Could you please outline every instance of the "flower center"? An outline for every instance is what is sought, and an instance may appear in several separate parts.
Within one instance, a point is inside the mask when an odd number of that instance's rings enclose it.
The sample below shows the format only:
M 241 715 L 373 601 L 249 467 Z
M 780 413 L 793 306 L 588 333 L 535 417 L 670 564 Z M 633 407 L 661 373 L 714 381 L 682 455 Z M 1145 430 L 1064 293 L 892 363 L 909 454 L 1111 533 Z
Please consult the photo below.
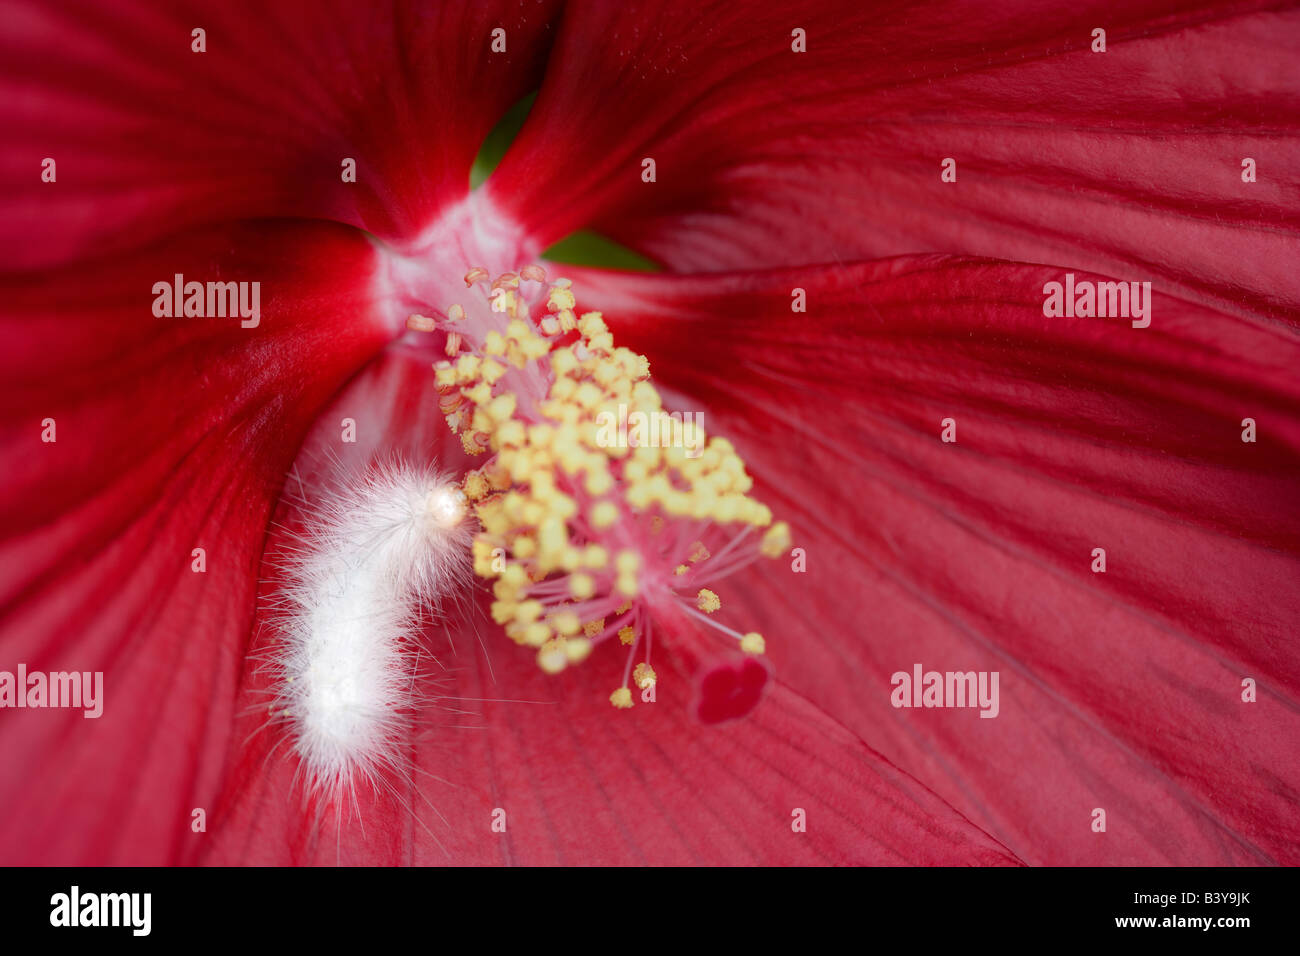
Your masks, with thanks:
M 469 454 L 492 456 L 462 483 L 482 527 L 473 547 L 476 574 L 494 582 L 493 618 L 515 642 L 534 649 L 541 669 L 556 674 L 607 642 L 628 649 L 622 684 L 609 697 L 615 708 L 633 707 L 632 684 L 651 702 L 658 677 L 650 664 L 656 627 L 696 671 L 696 714 L 710 722 L 741 716 L 758 702 L 768 670 L 752 658 L 765 652 L 763 636 L 738 631 L 716 621 L 722 598 L 707 586 L 733 573 L 761 554 L 776 557 L 789 547 L 789 528 L 749 495 L 753 482 L 729 441 L 705 435 L 700 416 L 665 413 L 645 356 L 618 347 L 599 312 L 577 313 L 575 294 L 568 279 L 549 281 L 542 267 L 531 265 L 493 277 L 486 268 L 474 267 L 464 277 L 468 294 L 435 315 L 412 314 L 407 327 L 418 332 L 444 331 L 448 359 L 435 364 L 440 409 Z
M 657 638 L 694 674 L 693 710 L 706 723 L 743 716 L 758 702 L 768 676 L 763 636 L 728 627 L 716 583 L 763 555 L 776 558 L 789 549 L 789 528 L 749 494 L 754 484 L 731 443 L 705 435 L 701 414 L 667 413 L 650 379 L 648 359 L 615 343 L 600 312 L 579 312 L 575 291 L 567 279 L 550 280 L 538 264 L 507 271 L 540 252 L 477 191 L 446 214 L 402 254 L 386 256 L 385 293 L 411 333 L 444 333 L 447 359 L 434 364 L 440 409 L 468 453 L 489 458 L 463 478 L 463 489 L 482 527 L 473 544 L 475 572 L 493 583 L 492 615 L 514 641 L 535 650 L 538 666 L 552 675 L 584 660 L 602 643 L 626 649 L 622 684 L 609 696 L 616 709 L 633 707 L 633 686 L 645 702 L 653 701 L 659 678 L 650 662 Z M 483 262 L 464 274 L 464 293 L 456 292 L 467 262 Z

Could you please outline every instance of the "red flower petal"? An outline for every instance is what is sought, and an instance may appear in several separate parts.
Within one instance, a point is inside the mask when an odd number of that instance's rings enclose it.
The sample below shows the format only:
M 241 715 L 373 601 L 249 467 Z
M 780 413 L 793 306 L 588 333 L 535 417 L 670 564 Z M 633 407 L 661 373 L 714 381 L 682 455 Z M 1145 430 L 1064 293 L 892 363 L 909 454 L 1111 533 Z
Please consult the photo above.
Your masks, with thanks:
M 252 711 L 237 737 L 231 788 L 211 831 L 208 863 L 492 864 L 879 863 L 1007 863 L 1015 859 L 814 707 L 781 686 L 773 687 L 753 716 L 726 727 L 703 729 L 688 716 L 689 672 L 656 660 L 658 701 L 619 712 L 609 705 L 609 691 L 621 683 L 622 656 L 598 654 L 559 677 L 547 677 L 476 608 L 428 634 L 431 649 L 447 667 L 441 698 L 425 712 L 411 741 L 412 770 L 387 793 L 358 786 L 356 803 L 339 808 L 308 803 L 281 725 L 265 725 L 265 675 L 251 664 L 242 697 Z M 390 355 L 343 393 L 305 447 L 304 460 L 363 464 L 376 449 L 457 462 L 433 397 L 432 376 L 423 362 Z M 347 411 L 384 424 L 371 449 L 341 447 L 328 422 Z M 504 811 L 505 832 L 491 829 L 497 809 Z M 798 809 L 807 820 L 806 832 L 793 832 Z M 286 542 L 273 536 L 271 553 Z
M 1157 280 L 1161 288 L 1237 311 L 1244 306 L 1291 320 L 1300 303 L 1300 272 L 1292 268 L 1298 227 L 1289 185 L 1300 177 L 1294 64 L 1300 12 L 1257 3 L 1220 3 L 1193 10 L 1178 1 L 1126 5 L 1025 0 L 995 13 L 942 0 L 888 12 L 876 5 L 819 0 L 796 5 L 723 4 L 702 13 L 696 4 L 591 4 L 567 10 L 553 58 L 565 68 L 550 70 L 529 120 L 487 189 L 541 240 L 550 242 L 581 226 L 592 227 L 682 272 L 860 259 L 934 250 L 1076 266 L 1132 279 Z M 957 162 L 957 182 L 942 183 L 940 163 L 949 156 Z M 1258 183 L 1241 182 L 1244 157 L 1258 162 Z M 1107 52 L 1091 53 L 1092 30 L 1108 30 Z M 792 52 L 792 29 L 806 30 L 807 53 Z M 656 182 L 642 182 L 642 159 L 656 161 Z
M 6 710 L 0 725 L 0 858 L 11 863 L 153 863 L 191 858 L 191 809 L 211 808 L 231 730 L 233 693 L 248 636 L 266 521 L 301 436 L 328 395 L 391 335 L 367 299 L 374 252 L 366 239 L 339 226 L 263 226 L 255 230 L 230 228 L 202 238 L 181 237 L 132 258 L 3 282 L 0 367 L 4 378 L 0 456 L 0 669 L 103 671 L 103 717 L 85 720 L 79 710 Z M 150 289 L 178 272 L 193 280 L 261 281 L 261 320 L 257 328 L 241 328 L 241 318 L 154 318 Z M 44 419 L 54 419 L 56 443 L 43 444 Z M 206 572 L 193 571 L 194 548 L 205 548 Z
M 0 41 L 0 124 L 6 131 L 0 162 L 7 191 L 0 198 L 0 214 L 9 225 L 0 253 L 7 268 L 52 264 L 109 247 L 146 242 L 179 227 L 245 217 L 335 218 L 385 237 L 411 237 L 467 192 L 470 166 L 488 131 L 512 104 L 539 84 L 556 0 L 526 4 L 380 2 L 333 4 L 320 2 L 191 4 L 127 1 L 106 8 L 96 3 L 22 3 L 6 6 L 6 29 Z M 506 30 L 506 52 L 491 52 L 491 30 Z M 206 29 L 206 53 L 193 52 L 191 30 Z M 55 159 L 57 182 L 42 182 L 42 160 Z M 342 181 L 344 159 L 356 160 L 356 182 Z
M 1292 645 L 1299 618 L 1300 454 L 1300 347 L 1289 330 L 1156 295 L 1150 329 L 1133 329 L 1127 320 L 1043 318 L 1041 288 L 1065 270 L 930 257 L 830 269 L 687 278 L 574 273 L 584 308 L 603 308 L 619 342 L 646 352 L 657 381 L 677 393 L 678 408 L 706 411 L 705 429 L 732 438 L 756 476 L 756 493 L 791 522 L 808 571 L 797 575 L 787 562 L 766 562 L 734 584 L 767 640 L 777 675 L 928 785 L 1026 860 L 1051 863 L 1173 863 L 1296 862 L 1300 836 L 1297 694 L 1300 670 Z M 938 671 L 1001 671 L 1001 714 L 981 720 L 970 711 L 894 709 L 890 677 L 919 663 Z M 1110 815 L 1107 834 L 1092 833 L 1090 813 L 1100 806 Z M 807 290 L 808 314 L 791 313 L 791 289 Z M 1258 442 L 1242 443 L 1242 418 L 1258 422 Z M 944 418 L 956 421 L 957 443 L 939 441 Z M 1096 546 L 1107 549 L 1106 573 L 1091 572 Z M 1258 702 L 1242 702 L 1244 677 L 1258 684 Z

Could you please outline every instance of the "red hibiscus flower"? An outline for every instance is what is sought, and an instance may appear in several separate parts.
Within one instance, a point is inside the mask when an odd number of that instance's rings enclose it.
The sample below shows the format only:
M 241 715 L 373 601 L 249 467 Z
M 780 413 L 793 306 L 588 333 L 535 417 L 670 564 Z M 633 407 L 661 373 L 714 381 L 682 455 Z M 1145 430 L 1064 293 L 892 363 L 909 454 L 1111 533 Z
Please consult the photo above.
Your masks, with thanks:
M 505 4 L 15 4 L 3 43 L 4 366 L 0 672 L 103 674 L 102 715 L 43 705 L 0 708 L 0 856 L 7 862 L 523 862 L 1292 863 L 1298 858 L 1296 654 L 1300 400 L 1296 270 L 1295 11 L 1271 4 L 989 5 L 629 5 L 549 1 Z M 662 266 L 652 274 L 541 264 L 571 280 L 577 310 L 601 312 L 616 344 L 644 357 L 667 407 L 698 410 L 739 455 L 765 508 L 789 522 L 798 558 L 742 564 L 717 589 L 735 635 L 762 632 L 772 668 L 721 655 L 688 603 L 659 602 L 654 705 L 609 706 L 631 663 L 609 645 L 554 676 L 504 637 L 479 586 L 424 635 L 434 663 L 396 775 L 332 800 L 314 799 L 268 697 L 279 578 L 313 505 L 343 476 L 393 455 L 463 475 L 482 466 L 447 428 L 449 390 L 430 366 L 449 348 L 486 361 L 487 293 L 511 293 L 548 247 L 579 229 L 596 230 Z M 537 100 L 498 169 L 471 194 L 469 169 L 489 130 L 531 91 Z M 185 279 L 260 288 L 256 308 L 185 315 Z M 928 682 L 927 673 L 1000 675 L 987 721 Z M 474 266 L 515 278 L 472 301 L 462 277 Z M 427 315 L 436 332 L 405 331 L 410 314 Z M 450 304 L 469 309 L 462 342 Z

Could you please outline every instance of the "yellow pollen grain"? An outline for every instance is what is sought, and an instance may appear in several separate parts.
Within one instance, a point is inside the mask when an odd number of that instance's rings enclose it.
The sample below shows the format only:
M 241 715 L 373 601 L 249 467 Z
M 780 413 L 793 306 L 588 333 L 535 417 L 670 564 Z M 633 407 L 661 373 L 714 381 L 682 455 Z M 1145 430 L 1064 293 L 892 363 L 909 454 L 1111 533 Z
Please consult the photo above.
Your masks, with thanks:
M 515 619 L 522 625 L 527 625 L 539 620 L 544 607 L 541 602 L 536 600 L 526 600 L 517 605 L 515 613 Z
M 537 662 L 540 669 L 549 674 L 558 674 L 568 666 L 569 661 L 567 653 L 566 641 L 562 638 L 555 638 L 541 647 L 537 654 Z
M 617 522 L 618 516 L 618 507 L 608 500 L 598 502 L 591 508 L 590 519 L 593 527 L 599 530 L 607 529 Z
M 638 663 L 633 672 L 633 680 L 636 685 L 643 690 L 650 686 L 654 686 L 657 679 L 655 672 L 648 664 L 644 663 Z
M 720 599 L 716 593 L 708 589 L 701 589 L 697 595 L 697 607 L 706 613 L 712 613 L 721 608 L 721 603 Z
M 537 622 L 527 626 L 522 630 L 524 642 L 531 646 L 540 647 L 543 645 L 551 638 L 552 634 L 550 627 L 543 623 Z
M 613 706 L 618 709 L 630 709 L 633 705 L 632 695 L 628 687 L 621 687 L 610 694 L 610 701 Z
M 625 645 L 632 645 L 635 639 L 635 632 L 633 627 L 629 625 L 621 628 L 618 632 L 618 636 L 621 643 Z
M 592 650 L 592 645 L 590 641 L 584 638 L 572 638 L 567 641 L 565 649 L 569 664 L 576 664 L 580 663 L 588 657 Z
M 751 632 L 744 635 L 740 642 L 740 647 L 742 651 L 751 654 L 760 655 L 765 653 L 765 640 L 761 634 L 755 632 Z
M 605 629 L 605 619 L 601 618 L 585 622 L 583 625 L 584 634 L 589 638 L 593 638 L 599 635 Z
M 467 497 L 476 501 L 483 498 L 488 492 L 488 485 L 487 481 L 481 473 L 474 471 L 466 475 L 463 485 L 463 489 Z
M 582 629 L 582 624 L 577 614 L 571 611 L 562 611 L 550 617 L 550 623 L 557 633 L 566 637 L 572 637 L 578 634 Z
M 790 530 L 786 522 L 782 521 L 771 525 L 764 534 L 760 547 L 760 553 L 769 558 L 777 558 L 781 556 L 790 548 L 791 542 Z

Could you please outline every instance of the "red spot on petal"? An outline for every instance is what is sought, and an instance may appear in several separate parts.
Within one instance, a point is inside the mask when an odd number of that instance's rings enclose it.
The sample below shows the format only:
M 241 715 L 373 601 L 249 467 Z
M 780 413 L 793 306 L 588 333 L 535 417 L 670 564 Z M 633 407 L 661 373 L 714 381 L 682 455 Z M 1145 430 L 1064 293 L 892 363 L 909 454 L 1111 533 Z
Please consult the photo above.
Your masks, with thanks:
M 702 671 L 697 679 L 693 710 L 697 718 L 706 725 L 744 717 L 759 703 L 771 669 L 764 660 L 752 656 L 732 655 L 713 662 Z

